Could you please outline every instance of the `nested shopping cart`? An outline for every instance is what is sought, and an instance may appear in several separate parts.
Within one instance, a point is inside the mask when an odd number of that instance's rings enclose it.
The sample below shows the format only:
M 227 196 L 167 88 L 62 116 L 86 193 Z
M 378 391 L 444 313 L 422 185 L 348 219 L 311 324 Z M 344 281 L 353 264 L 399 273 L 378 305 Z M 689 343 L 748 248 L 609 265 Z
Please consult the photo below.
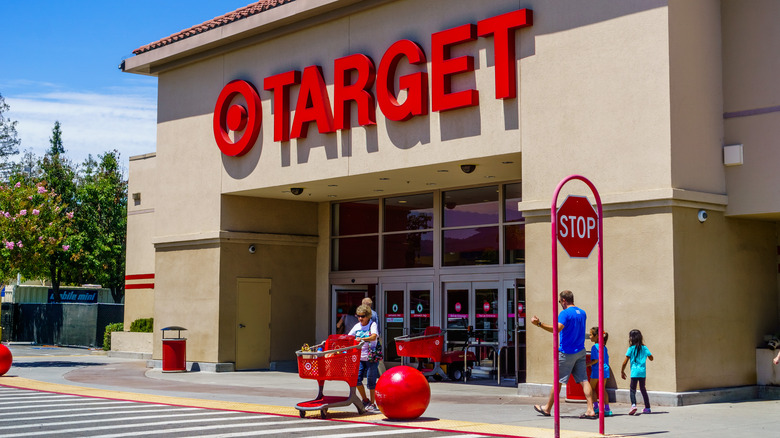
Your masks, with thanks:
M 315 411 L 319 410 L 322 418 L 326 418 L 328 409 L 353 404 L 357 409 L 359 414 L 366 413 L 362 401 L 356 393 L 356 388 L 363 342 L 350 335 L 330 335 L 326 341 L 312 347 L 307 351 L 302 350 L 296 351 L 300 378 L 317 380 L 319 385 L 319 393 L 315 399 L 298 403 L 295 407 L 299 410 L 300 417 L 305 417 L 307 411 Z M 345 381 L 349 386 L 349 396 L 330 396 L 324 395 L 324 381 Z
M 396 351 L 399 357 L 411 357 L 425 359 L 430 359 L 434 364 L 433 369 L 422 372 L 427 377 L 432 376 L 435 380 L 440 381 L 447 377 L 446 373 L 442 370 L 441 366 L 442 355 L 444 344 L 444 334 L 438 326 L 430 326 L 425 329 L 423 335 L 415 336 L 408 335 L 394 338 L 396 343 Z

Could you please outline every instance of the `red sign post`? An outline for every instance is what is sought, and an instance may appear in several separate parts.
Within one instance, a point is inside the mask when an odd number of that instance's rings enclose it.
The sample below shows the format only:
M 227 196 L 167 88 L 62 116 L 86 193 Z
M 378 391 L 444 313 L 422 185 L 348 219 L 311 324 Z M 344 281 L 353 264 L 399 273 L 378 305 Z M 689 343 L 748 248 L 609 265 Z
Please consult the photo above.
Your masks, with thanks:
M 598 244 L 598 292 L 599 386 L 599 433 L 604 435 L 604 401 L 606 396 L 603 383 L 604 378 L 603 305 L 603 224 L 602 206 L 599 194 L 594 185 L 585 177 L 578 175 L 571 175 L 560 182 L 555 191 L 551 206 L 552 244 L 552 307 L 553 315 L 557 315 L 558 303 L 558 255 L 557 241 L 561 244 L 571 258 L 587 258 L 591 253 L 595 245 Z M 557 207 L 558 195 L 565 184 L 574 179 L 579 180 L 586 184 L 592 192 L 596 200 L 597 212 L 585 196 L 568 196 L 561 206 Z M 558 324 L 553 323 L 553 349 L 554 389 L 559 381 L 558 358 L 558 347 L 559 339 Z M 555 390 L 554 397 L 554 432 L 556 438 L 560 437 L 560 394 Z

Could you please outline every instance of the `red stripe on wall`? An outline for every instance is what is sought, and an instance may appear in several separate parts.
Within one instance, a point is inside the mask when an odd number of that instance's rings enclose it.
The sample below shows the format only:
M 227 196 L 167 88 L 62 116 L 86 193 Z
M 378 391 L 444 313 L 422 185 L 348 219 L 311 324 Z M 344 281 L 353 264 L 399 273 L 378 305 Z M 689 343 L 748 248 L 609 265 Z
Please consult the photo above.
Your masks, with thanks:
M 125 278 L 127 280 L 149 279 L 151 279 L 155 278 L 155 274 L 151 273 L 153 274 L 142 274 L 126 275 Z
M 145 283 L 143 284 L 126 284 L 125 286 L 125 290 L 136 289 L 154 289 L 154 283 Z

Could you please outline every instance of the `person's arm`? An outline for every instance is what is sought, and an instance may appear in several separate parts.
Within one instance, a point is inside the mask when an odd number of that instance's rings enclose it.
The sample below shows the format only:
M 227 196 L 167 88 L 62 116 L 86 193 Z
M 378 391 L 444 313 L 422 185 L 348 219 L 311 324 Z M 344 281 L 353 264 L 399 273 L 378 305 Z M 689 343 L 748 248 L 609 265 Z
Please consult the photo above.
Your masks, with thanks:
M 774 357 L 773 362 L 775 365 L 780 364 L 780 351 L 779 351 L 775 358 Z
M 541 322 L 537 316 L 533 316 L 532 321 L 531 319 L 532 324 L 545 330 L 551 333 L 553 332 L 554 327 L 553 325 L 541 323 Z M 563 330 L 565 326 L 561 323 L 558 323 L 558 330 L 559 332 Z
M 342 316 L 337 323 L 336 327 L 339 329 L 344 325 L 344 315 L 342 315 Z
M 646 346 L 645 347 L 645 348 L 647 352 L 647 356 L 650 361 L 653 361 L 654 359 L 652 354 Z
M 376 341 L 378 337 L 377 328 L 377 324 L 372 322 L 369 329 L 371 333 L 367 336 L 361 338 L 363 341 L 367 342 L 371 342 Z
M 629 362 L 629 358 L 630 357 L 626 356 L 623 362 L 621 370 L 621 375 L 622 379 L 626 380 L 626 376 L 625 369 L 626 367 Z

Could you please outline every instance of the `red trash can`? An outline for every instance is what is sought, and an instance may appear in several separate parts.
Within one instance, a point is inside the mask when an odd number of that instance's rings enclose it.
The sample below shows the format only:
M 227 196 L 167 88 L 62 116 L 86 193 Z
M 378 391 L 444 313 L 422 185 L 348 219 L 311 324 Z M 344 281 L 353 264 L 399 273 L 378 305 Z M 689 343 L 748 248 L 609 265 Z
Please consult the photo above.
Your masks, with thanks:
M 187 329 L 177 326 L 170 326 L 162 329 L 162 372 L 186 372 L 186 338 L 181 338 L 181 331 L 186 331 Z M 177 331 L 177 337 L 170 337 L 166 338 L 166 333 L 173 331 Z
M 586 402 L 586 398 L 580 383 L 576 383 L 573 376 L 571 374 L 566 385 L 566 393 L 565 402 Z M 587 365 L 586 370 L 588 379 L 591 374 L 591 367 Z M 586 355 L 586 361 L 590 361 L 590 354 L 589 351 Z

